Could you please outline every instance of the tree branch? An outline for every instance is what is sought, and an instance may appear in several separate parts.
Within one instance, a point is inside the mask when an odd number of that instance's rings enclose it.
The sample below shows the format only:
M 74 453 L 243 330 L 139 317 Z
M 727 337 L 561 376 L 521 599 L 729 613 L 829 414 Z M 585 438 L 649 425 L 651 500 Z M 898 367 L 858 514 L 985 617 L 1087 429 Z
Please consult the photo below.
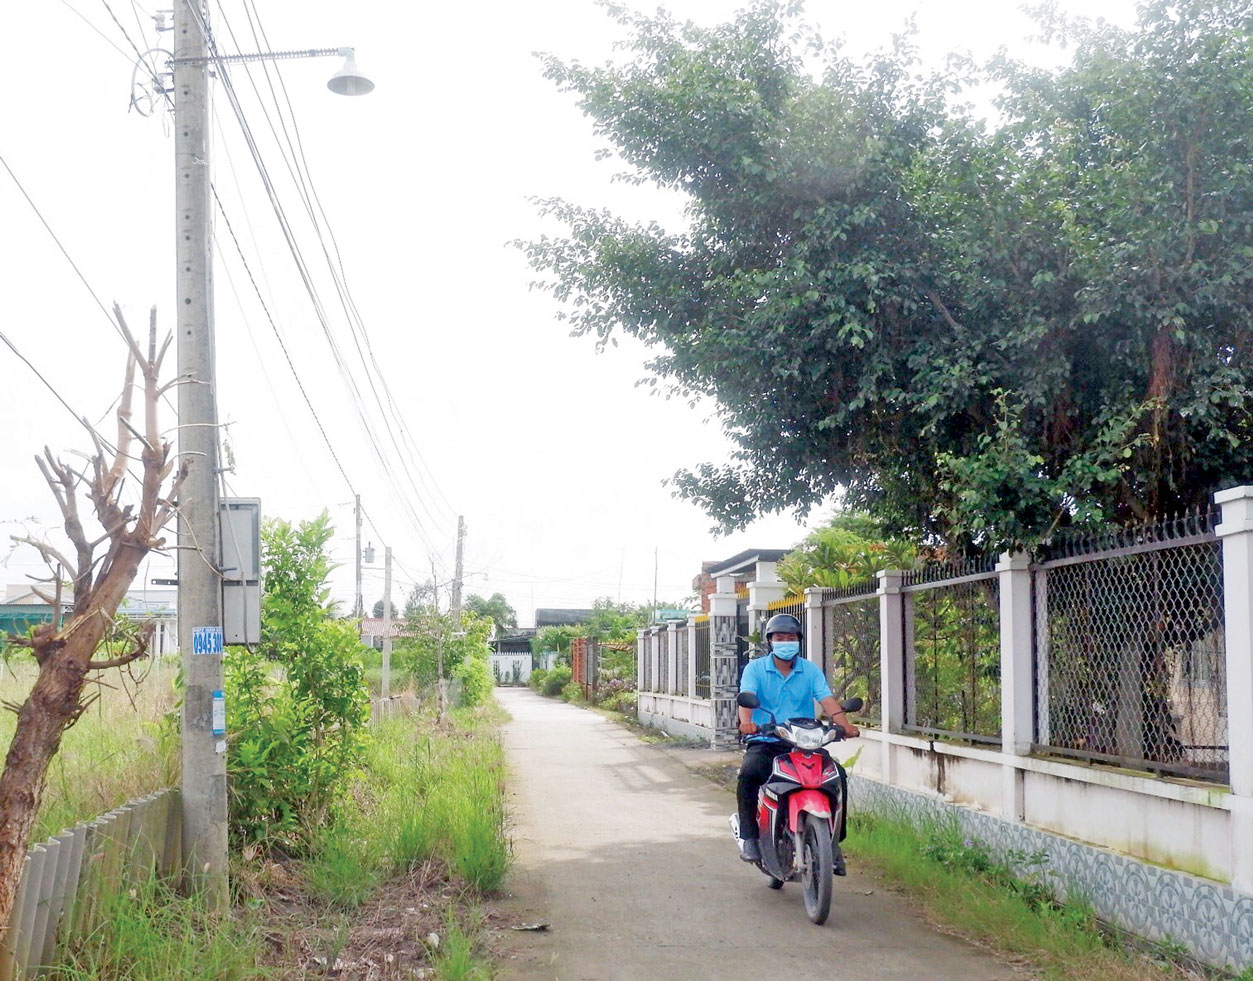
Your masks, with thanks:
M 90 660 L 87 665 L 88 670 L 103 670 L 125 666 L 135 661 L 147 656 L 150 643 L 156 625 L 152 622 L 147 622 L 141 629 L 134 648 L 127 653 L 116 657 L 102 660 Z

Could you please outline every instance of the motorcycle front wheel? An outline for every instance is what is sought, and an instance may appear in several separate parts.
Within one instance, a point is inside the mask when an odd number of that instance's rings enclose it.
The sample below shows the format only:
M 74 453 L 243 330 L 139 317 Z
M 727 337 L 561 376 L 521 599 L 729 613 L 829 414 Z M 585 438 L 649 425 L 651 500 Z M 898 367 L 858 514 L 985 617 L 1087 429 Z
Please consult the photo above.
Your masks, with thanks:
M 806 913 L 811 922 L 817 925 L 824 924 L 829 915 L 832 897 L 833 851 L 831 830 L 828 822 L 806 814 L 802 840 L 802 888 Z

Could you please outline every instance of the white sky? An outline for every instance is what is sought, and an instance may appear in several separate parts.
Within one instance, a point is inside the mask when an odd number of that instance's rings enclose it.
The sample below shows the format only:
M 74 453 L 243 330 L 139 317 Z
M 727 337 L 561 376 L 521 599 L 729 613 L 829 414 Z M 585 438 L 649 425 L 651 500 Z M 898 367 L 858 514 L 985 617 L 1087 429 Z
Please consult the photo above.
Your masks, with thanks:
M 282 62 L 312 178 L 336 236 L 352 292 L 406 424 L 442 494 L 423 490 L 421 535 L 402 514 L 366 441 L 219 85 L 214 181 L 329 436 L 376 525 L 364 534 L 379 550 L 364 587 L 367 607 L 382 595 L 382 544 L 394 546 L 398 598 L 436 562 L 441 579 L 451 578 L 457 512 L 468 520 L 466 592 L 503 592 L 529 625 L 536 606 L 586 606 L 599 595 L 651 601 L 657 548 L 661 599 L 685 597 L 702 560 L 724 558 L 748 547 L 790 547 L 807 530 L 785 515 L 763 519 L 741 534 L 715 539 L 703 512 L 673 498 L 660 482 L 681 467 L 725 460 L 728 447 L 710 413 L 636 389 L 646 351 L 630 344 L 597 356 L 592 339 L 570 339 L 548 294 L 530 291 L 531 271 L 509 240 L 534 238 L 544 227 L 528 198 L 553 196 L 675 226 L 681 203 L 653 189 L 610 183 L 620 165 L 597 160 L 590 122 L 540 74 L 535 50 L 592 63 L 609 57 L 621 30 L 590 0 L 422 4 L 257 0 L 272 50 L 352 45 L 378 89 L 366 98 L 340 99 L 324 87 L 338 60 Z M 102 0 L 49 0 L 0 6 L 10 85 L 0 111 L 0 151 L 102 300 L 121 303 L 134 329 L 142 330 L 153 302 L 167 331 L 173 304 L 171 141 L 169 116 L 126 112 L 133 53 Z M 217 304 L 219 402 L 237 462 L 231 492 L 262 498 L 264 513 L 299 520 L 327 508 L 338 523 L 336 593 L 349 605 L 352 592 L 352 495 L 321 441 L 223 227 L 218 223 Z M 7 174 L 0 168 L 0 328 L 78 412 L 100 421 L 117 395 L 124 359 L 120 341 Z M 984 0 L 880 0 L 877 4 L 811 0 L 808 17 L 858 52 L 882 46 L 914 11 L 927 58 L 965 47 L 982 57 L 1004 44 L 1021 53 L 1031 24 L 1009 4 Z M 86 449 L 85 434 L 22 363 L 1 346 L 0 533 L 54 526 L 59 514 L 31 459 L 44 446 Z M 237 68 L 232 77 L 330 315 L 332 329 L 369 393 L 314 234 L 245 74 Z M 214 27 L 223 51 L 252 50 L 242 0 L 213 0 Z M 149 1 L 107 0 L 140 49 L 155 45 Z M 1062 0 L 1065 9 L 1130 23 L 1133 0 Z M 682 0 L 668 9 L 704 23 L 726 19 L 738 4 Z M 17 582 L 38 564 L 23 550 L 11 555 L 0 581 Z M 173 573 L 154 558 L 148 577 Z

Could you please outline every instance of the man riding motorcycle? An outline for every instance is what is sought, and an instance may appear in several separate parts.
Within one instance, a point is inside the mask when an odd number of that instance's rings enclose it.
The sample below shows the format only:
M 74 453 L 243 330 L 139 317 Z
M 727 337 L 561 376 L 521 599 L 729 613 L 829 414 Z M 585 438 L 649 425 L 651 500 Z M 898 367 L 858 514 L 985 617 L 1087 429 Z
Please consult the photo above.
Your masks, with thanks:
M 767 621 L 764 632 L 767 655 L 749 662 L 741 677 L 740 692 L 754 692 L 761 703 L 758 709 L 738 707 L 740 733 L 744 736 L 747 747 L 737 783 L 737 798 L 743 861 L 756 862 L 761 860 L 757 822 L 758 791 L 769 778 L 775 758 L 791 748 L 773 736 L 760 734 L 757 727 L 769 721 L 769 712 L 779 721 L 799 717 L 812 718 L 814 702 L 819 703 L 823 713 L 844 730 L 848 738 L 859 736 L 859 730 L 847 718 L 819 667 L 804 658 L 798 658 L 803 631 L 799 619 L 789 614 L 776 614 Z M 836 875 L 844 875 L 843 859 L 837 845 L 835 852 Z

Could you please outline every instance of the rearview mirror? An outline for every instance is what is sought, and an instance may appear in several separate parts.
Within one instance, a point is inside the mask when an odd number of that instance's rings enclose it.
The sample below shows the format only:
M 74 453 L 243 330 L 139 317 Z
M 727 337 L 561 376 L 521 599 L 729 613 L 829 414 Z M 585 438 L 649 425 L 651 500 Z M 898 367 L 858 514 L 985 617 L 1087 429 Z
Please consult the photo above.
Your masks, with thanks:
M 864 706 L 864 702 L 862 698 L 858 697 L 854 697 L 843 702 L 842 707 L 846 713 L 852 713 L 860 711 Z
M 754 692 L 746 691 L 738 693 L 736 701 L 738 706 L 756 710 L 760 705 L 760 701 Z

